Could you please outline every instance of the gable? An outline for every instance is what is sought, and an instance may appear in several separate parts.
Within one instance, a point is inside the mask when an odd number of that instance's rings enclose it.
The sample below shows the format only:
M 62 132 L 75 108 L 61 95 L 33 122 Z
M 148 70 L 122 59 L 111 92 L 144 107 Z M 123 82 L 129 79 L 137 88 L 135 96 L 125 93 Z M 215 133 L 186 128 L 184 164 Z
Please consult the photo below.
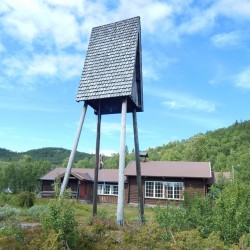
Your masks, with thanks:
M 77 101 L 85 101 L 96 110 L 97 110 L 100 103 L 96 100 L 101 100 L 102 109 L 101 113 L 105 114 L 110 113 L 119 113 L 120 109 L 116 110 L 115 108 L 121 104 L 123 97 L 129 97 L 129 106 L 135 106 L 138 112 L 143 110 L 142 93 L 141 47 L 140 22 L 140 17 L 135 17 L 130 19 L 125 20 L 105 25 L 93 28 L 92 31 L 89 44 L 83 69 L 77 96 Z M 130 107 L 128 107 L 128 112 L 130 112 Z
M 111 182 L 113 183 L 118 182 L 118 178 L 119 170 L 117 169 L 99 169 L 98 174 L 98 182 Z M 80 180 L 90 181 L 94 181 L 94 173 L 95 169 L 91 169 L 87 168 L 88 169 L 82 168 L 72 168 L 71 173 L 70 175 Z M 54 180 L 58 177 L 60 178 L 64 177 L 64 176 L 66 172 L 66 168 L 56 168 L 51 171 L 39 179 L 42 180 Z

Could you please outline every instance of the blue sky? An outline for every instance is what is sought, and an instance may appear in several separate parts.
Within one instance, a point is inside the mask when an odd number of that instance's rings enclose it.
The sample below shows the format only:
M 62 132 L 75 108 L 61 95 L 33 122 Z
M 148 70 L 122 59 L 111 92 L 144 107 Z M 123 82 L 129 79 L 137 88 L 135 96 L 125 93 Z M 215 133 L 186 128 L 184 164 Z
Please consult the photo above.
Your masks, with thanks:
M 57 0 L 1 0 L 0 6 L 0 146 L 17 152 L 46 147 L 63 147 L 71 150 L 74 140 L 77 126 L 83 104 L 75 101 L 88 43 L 92 27 L 136 16 L 141 16 L 144 101 L 144 112 L 138 114 L 140 150 L 145 150 L 150 147 L 160 146 L 169 142 L 188 138 L 196 134 L 228 126 L 237 121 L 249 120 L 250 90 L 250 0 L 208 0 L 200 1 L 182 0 L 156 1 L 150 0 L 121 1 Z M 107 115 L 102 117 L 101 152 L 105 154 L 119 152 L 120 125 L 121 115 Z M 95 151 L 96 131 L 96 117 L 89 106 L 78 147 L 79 151 L 91 153 Z M 127 118 L 126 142 L 130 152 L 133 148 L 132 114 L 128 113 Z

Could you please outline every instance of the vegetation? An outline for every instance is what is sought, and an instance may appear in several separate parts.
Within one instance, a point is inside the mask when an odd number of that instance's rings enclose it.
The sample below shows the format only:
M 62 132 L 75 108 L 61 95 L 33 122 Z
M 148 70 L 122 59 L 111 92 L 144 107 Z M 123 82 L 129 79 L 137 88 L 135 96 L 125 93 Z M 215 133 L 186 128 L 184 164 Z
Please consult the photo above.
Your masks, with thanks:
M 22 157 L 28 156 L 34 160 L 35 161 L 44 161 L 48 162 L 53 165 L 57 165 L 61 166 L 66 163 L 68 159 L 71 151 L 63 148 L 59 148 L 47 147 L 49 148 L 44 148 L 31 150 L 24 152 L 19 153 L 17 152 L 13 152 L 9 150 L 2 148 L 0 148 L 0 162 L 9 162 L 18 161 L 22 159 L 24 158 Z M 76 152 L 75 158 L 74 161 L 75 163 L 83 159 L 90 161 L 89 160 L 94 157 L 94 155 L 86 153 Z
M 76 249 L 76 244 L 78 239 L 78 235 L 77 224 L 75 214 L 75 210 L 70 201 L 66 200 L 63 196 L 58 199 L 56 199 L 50 202 L 43 218 L 42 219 L 42 225 L 44 229 L 48 236 L 50 235 L 51 231 L 57 235 L 57 239 L 65 249 Z
M 218 171 L 232 171 L 232 166 L 234 166 L 233 180 L 226 180 L 222 178 L 211 188 L 209 194 L 205 197 L 196 196 L 192 197 L 186 192 L 183 204 L 177 208 L 171 205 L 152 208 L 145 208 L 145 215 L 146 221 L 142 226 L 138 226 L 138 212 L 136 207 L 125 206 L 125 227 L 118 227 L 115 222 L 116 205 L 98 205 L 98 217 L 92 219 L 92 206 L 88 204 L 80 204 L 73 200 L 63 199 L 56 200 L 36 199 L 33 192 L 38 192 L 40 188 L 39 178 L 54 167 L 53 161 L 59 162 L 63 167 L 66 163 L 70 152 L 62 157 L 55 158 L 55 149 L 49 158 L 49 152 L 43 157 L 38 158 L 32 154 L 15 153 L 4 149 L 0 149 L 0 190 L 9 187 L 14 194 L 8 194 L 0 193 L 0 249 L 138 249 L 250 249 L 250 187 L 249 183 L 250 175 L 250 121 L 236 123 L 229 127 L 194 136 L 187 140 L 174 142 L 155 148 L 149 148 L 148 153 L 151 160 L 211 161 L 212 169 Z M 83 155 L 75 161 L 75 167 L 90 167 L 95 165 L 95 157 L 91 155 Z M 104 167 L 114 168 L 118 166 L 119 155 L 115 154 L 111 157 L 104 157 Z M 24 222 L 35 222 L 39 225 L 31 229 L 25 229 L 18 226 Z M 134 154 L 127 152 L 126 157 L 127 163 L 134 159 Z
M 35 161 L 29 156 L 25 155 L 22 159 L 16 162 L 4 162 L 0 163 L 0 189 L 1 191 L 8 188 L 14 193 L 26 191 L 33 192 L 38 192 L 40 189 L 40 183 L 39 178 L 51 169 L 51 163 L 44 161 Z
M 0 214 L 5 213 L 5 216 L 0 217 L 0 249 L 105 249 L 171 249 L 175 250 L 182 249 L 250 249 L 250 234 L 249 230 L 250 226 L 248 209 L 250 199 L 245 199 L 249 192 L 247 185 L 236 181 L 227 183 L 220 192 L 219 197 L 215 199 L 210 196 L 204 198 L 197 196 L 192 200 L 187 199 L 184 205 L 178 208 L 170 206 L 166 207 L 145 208 L 145 212 L 146 222 L 140 227 L 137 222 L 138 208 L 129 206 L 125 206 L 125 214 L 126 222 L 124 227 L 118 227 L 115 222 L 115 217 L 116 205 L 98 205 L 98 217 L 92 218 L 92 206 L 89 204 L 80 204 L 73 200 L 62 199 L 56 200 L 38 199 L 32 208 L 18 208 L 13 205 L 12 201 L 2 195 L 1 198 L 7 200 L 10 204 L 0 207 Z M 27 221 L 27 217 L 32 222 L 38 222 L 40 223 L 31 229 L 26 229 L 19 226 L 23 222 Z M 239 190 L 231 197 L 231 191 L 236 189 Z M 216 186 L 213 188 L 221 188 Z
M 175 161 L 210 161 L 214 171 L 220 171 L 231 170 L 232 165 L 242 165 L 242 167 L 247 168 L 246 164 L 250 159 L 250 121 L 243 122 L 236 122 L 230 127 L 207 132 L 206 134 L 198 134 L 186 140 L 172 142 L 156 148 L 150 148 L 148 152 L 150 160 Z
M 240 165 L 243 172 L 243 167 L 247 175 L 246 178 L 250 177 L 247 164 L 250 160 L 250 121 L 239 122 L 237 120 L 233 125 L 226 128 L 222 128 L 214 131 L 210 131 L 204 134 L 198 134 L 186 140 L 172 142 L 155 148 L 149 148 L 148 150 L 149 160 L 174 161 L 210 161 L 214 171 L 220 171 L 231 170 L 232 165 Z M 18 153 L 0 148 L 0 166 L 6 162 L 17 162 L 28 156 L 34 161 L 43 162 L 47 162 L 53 165 L 66 166 L 71 151 L 61 148 L 44 148 L 35 150 L 31 150 L 23 153 Z M 83 168 L 94 168 L 95 164 L 95 155 L 91 154 L 77 152 L 74 163 L 74 167 Z M 110 157 L 105 156 L 103 160 L 105 168 L 118 168 L 119 154 L 115 154 Z M 127 148 L 126 157 L 126 164 L 135 159 L 134 152 L 129 153 Z

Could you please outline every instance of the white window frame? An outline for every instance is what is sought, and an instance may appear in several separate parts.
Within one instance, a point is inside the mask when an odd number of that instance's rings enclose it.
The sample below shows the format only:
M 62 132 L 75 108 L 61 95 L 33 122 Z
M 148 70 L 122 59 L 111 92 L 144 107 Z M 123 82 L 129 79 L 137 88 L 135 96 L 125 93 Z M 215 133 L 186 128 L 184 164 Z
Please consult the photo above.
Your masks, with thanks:
M 118 196 L 118 190 L 118 185 L 112 184 L 98 184 L 98 195 L 107 195 Z M 106 191 L 108 185 L 109 186 L 109 190 L 108 194 Z M 115 192 L 115 188 L 117 191 L 117 192 Z
M 166 182 L 162 181 L 145 181 L 145 198 L 168 199 L 166 200 L 184 200 L 184 182 L 174 182 L 170 181 Z M 169 187 L 170 187 L 173 189 L 170 191 Z

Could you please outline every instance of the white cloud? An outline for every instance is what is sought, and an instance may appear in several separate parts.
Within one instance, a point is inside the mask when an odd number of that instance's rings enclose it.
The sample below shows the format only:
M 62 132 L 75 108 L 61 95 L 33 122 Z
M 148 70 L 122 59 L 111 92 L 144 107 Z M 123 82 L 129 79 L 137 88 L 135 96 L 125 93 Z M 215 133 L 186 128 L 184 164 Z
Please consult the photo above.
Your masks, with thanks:
M 212 129 L 216 129 L 221 128 L 227 126 L 228 122 L 222 117 L 216 117 L 207 115 L 209 114 L 204 115 L 200 115 L 198 116 L 195 114 L 186 114 L 175 112 L 173 112 L 169 113 L 168 111 L 167 115 L 173 118 L 176 118 L 183 121 L 185 125 L 185 122 L 190 122 L 201 126 L 206 130 L 205 132 Z
M 175 63 L 179 60 L 176 58 L 172 58 L 162 54 L 162 51 L 154 52 L 147 50 L 144 50 L 143 53 L 143 59 L 142 57 L 143 65 L 143 77 L 146 78 L 154 80 L 159 80 L 162 71 L 166 71 L 166 68 L 170 65 Z
M 25 74 L 29 76 L 37 75 L 42 74 L 40 75 L 52 76 L 56 74 L 58 70 L 56 59 L 56 57 L 52 56 L 37 55 L 29 64 L 27 70 Z
M 164 99 L 164 101 L 162 101 L 162 105 L 166 107 L 171 110 L 185 110 L 200 111 L 211 112 L 215 111 L 216 106 L 213 102 L 194 97 L 188 94 L 181 93 L 177 92 L 169 91 L 163 90 L 165 91 L 158 91 L 155 89 L 149 91 L 151 94 L 162 99 Z
M 11 57 L 5 58 L 0 62 L 2 70 L 2 75 L 5 75 L 9 77 L 16 77 L 20 72 L 23 73 L 24 67 L 24 62 L 20 57 L 19 59 L 17 55 L 16 57 Z
M 52 54 L 48 55 L 42 54 L 35 54 L 34 57 L 28 57 L 28 55 L 19 54 L 14 57 L 5 58 L 0 62 L 1 68 L 0 73 L 2 70 L 2 76 L 11 77 L 9 78 L 14 79 L 17 77 L 22 76 L 17 82 L 12 80 L 6 80 L 5 83 L 7 85 L 15 85 L 19 84 L 21 86 L 31 87 L 31 85 L 34 86 L 39 82 L 37 77 L 47 78 L 50 77 L 56 77 L 64 80 L 72 77 L 79 76 L 79 72 L 81 72 L 83 65 L 83 57 L 78 54 L 67 54 L 64 53 L 60 54 Z M 0 79 L 1 81 L 2 89 L 4 86 L 4 81 Z M 34 78 L 37 79 L 35 82 Z
M 137 0 L 133 1 L 121 0 L 121 4 L 119 8 L 118 9 L 118 13 L 125 17 L 125 16 L 129 17 L 136 16 L 141 16 L 143 28 L 147 30 L 148 32 L 153 33 L 156 31 L 158 31 L 157 28 L 161 23 L 166 21 L 166 20 L 172 13 L 172 9 L 171 5 L 165 2 L 160 1 L 146 0 Z
M 240 87 L 238 88 L 250 89 L 250 67 L 247 68 L 243 70 L 243 71 L 236 75 L 235 74 L 234 80 L 235 86 Z
M 58 75 L 64 78 L 68 78 L 74 76 L 79 76 L 79 71 L 80 73 L 83 66 L 83 59 L 81 56 L 77 55 L 64 54 L 54 55 L 44 55 L 40 54 L 42 55 L 37 55 L 29 62 L 28 67 L 26 73 L 26 75 L 30 76 L 35 75 L 40 75 L 51 76 Z
M 237 22 L 243 20 L 250 20 L 250 2 L 247 0 L 218 0 L 216 1 L 208 1 L 196 6 L 192 4 L 192 1 L 185 5 L 185 8 L 183 8 L 184 4 L 181 0 L 181 7 L 178 8 L 179 12 L 175 11 L 176 17 L 175 15 L 176 20 L 180 15 L 182 18 L 180 22 L 174 27 L 178 36 L 185 34 L 193 35 L 194 34 L 207 32 L 214 28 L 215 24 L 216 24 L 218 19 L 222 17 L 226 17 Z M 175 5 L 175 3 L 172 4 Z
M 121 124 L 118 122 L 102 122 L 101 126 L 101 130 L 103 134 L 108 135 L 114 135 L 112 134 L 116 133 L 120 134 L 121 128 Z M 126 126 L 126 133 L 132 133 L 133 131 L 132 125 L 128 124 Z
M 168 107 L 170 109 L 175 110 L 186 109 L 194 111 L 198 111 L 213 112 L 215 109 L 215 104 L 211 102 L 205 100 L 199 99 L 195 99 L 191 97 L 183 96 L 179 96 L 177 97 L 173 97 L 175 98 L 163 102 L 163 105 Z
M 113 136 L 117 137 L 117 133 L 119 136 L 121 129 L 121 124 L 118 122 L 110 122 L 102 121 L 101 124 L 101 134 L 105 135 L 106 136 Z M 96 121 L 93 121 L 93 120 L 89 122 L 85 125 L 85 127 L 93 132 L 96 132 Z M 131 125 L 130 124 L 126 124 L 126 133 L 132 133 L 133 131 L 133 129 Z
M 216 1 L 215 8 L 217 10 L 217 14 L 220 15 L 225 15 L 226 17 L 233 18 L 237 20 L 247 19 L 248 21 L 250 18 L 250 4 L 249 0 L 236 0 L 238 1 L 232 0 L 219 0 L 221 1 Z
M 80 41 L 79 34 L 79 26 L 77 21 L 75 17 L 69 10 L 55 7 L 50 7 L 43 1 L 34 0 L 32 1 L 22 0 L 24 1 L 16 0 L 6 1 L 5 3 L 9 10 L 5 12 L 1 18 L 3 25 L 5 31 L 10 34 L 14 37 L 19 38 L 21 42 L 27 42 L 31 43 L 38 38 L 41 39 L 45 37 L 55 43 L 56 47 L 63 48 L 79 42 Z
M 176 36 L 180 36 L 183 34 L 192 34 L 205 31 L 209 28 L 213 27 L 217 18 L 221 16 L 224 16 L 238 20 L 243 18 L 250 19 L 250 3 L 246 0 L 225 0 L 211 1 L 198 5 L 193 5 L 192 1 L 170 1 L 166 2 L 157 0 L 134 0 L 136 1 L 120 0 L 115 4 L 100 0 L 95 1 L 85 0 L 86 1 L 78 0 L 73 1 L 61 0 L 35 0 L 31 1 L 25 0 L 14 0 L 10 1 L 4 0 L 1 4 L 1 22 L 5 32 L 25 43 L 42 42 L 50 42 L 60 49 L 66 48 L 73 45 L 77 48 L 82 49 L 89 37 L 89 34 L 92 27 L 135 16 L 141 15 L 143 32 L 155 33 L 158 37 L 162 37 L 162 32 L 169 34 L 167 41 L 173 40 L 177 40 Z
M 242 34 L 238 31 L 233 31 L 233 32 L 217 34 L 215 35 L 210 39 L 212 43 L 215 47 L 222 48 L 232 47 L 236 47 L 242 44 L 243 39 Z
M 207 30 L 209 27 L 209 29 L 214 25 L 214 21 L 216 14 L 213 10 L 214 9 L 188 9 L 190 10 L 186 13 L 188 17 L 186 21 L 182 22 L 177 29 L 177 33 L 180 35 L 184 34 L 188 34 L 191 35 L 199 32 L 203 32 Z

